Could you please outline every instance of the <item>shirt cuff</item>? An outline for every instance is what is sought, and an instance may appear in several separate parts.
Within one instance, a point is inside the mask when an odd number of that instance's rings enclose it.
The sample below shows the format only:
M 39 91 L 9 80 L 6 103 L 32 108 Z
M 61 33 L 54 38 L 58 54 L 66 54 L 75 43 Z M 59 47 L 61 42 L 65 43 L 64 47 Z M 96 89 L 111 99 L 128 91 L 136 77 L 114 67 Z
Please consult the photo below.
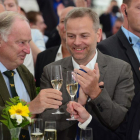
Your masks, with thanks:
M 90 116 L 84 123 L 80 123 L 79 121 L 78 126 L 78 127 L 82 129 L 86 129 L 86 128 L 91 121 L 92 120 L 92 116 L 90 114 Z

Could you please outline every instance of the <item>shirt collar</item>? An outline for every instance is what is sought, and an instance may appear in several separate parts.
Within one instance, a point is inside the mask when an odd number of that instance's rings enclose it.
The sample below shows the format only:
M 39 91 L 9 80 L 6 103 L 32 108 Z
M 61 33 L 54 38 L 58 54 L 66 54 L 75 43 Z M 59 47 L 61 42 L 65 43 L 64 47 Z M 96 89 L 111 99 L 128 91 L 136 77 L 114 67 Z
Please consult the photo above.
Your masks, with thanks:
M 94 69 L 94 66 L 96 62 L 98 53 L 96 48 L 96 52 L 95 55 L 91 61 L 86 65 L 86 67 L 92 70 Z M 74 69 L 77 68 L 75 69 L 80 69 L 80 68 L 79 64 L 75 61 L 73 57 L 72 56 L 72 61 Z
M 121 28 L 123 32 L 128 40 L 128 41 L 134 45 L 139 42 L 140 42 L 140 38 L 131 32 L 127 30 L 127 29 L 122 26 Z M 129 37 L 131 37 L 132 41 L 132 42 L 129 41 Z
M 1 73 L 6 72 L 4 71 L 8 71 L 8 70 L 0 61 L 0 69 Z M 17 70 L 15 69 L 13 70 L 11 70 L 15 72 L 16 75 Z
M 60 45 L 60 46 L 57 53 L 60 54 L 62 54 L 62 45 Z

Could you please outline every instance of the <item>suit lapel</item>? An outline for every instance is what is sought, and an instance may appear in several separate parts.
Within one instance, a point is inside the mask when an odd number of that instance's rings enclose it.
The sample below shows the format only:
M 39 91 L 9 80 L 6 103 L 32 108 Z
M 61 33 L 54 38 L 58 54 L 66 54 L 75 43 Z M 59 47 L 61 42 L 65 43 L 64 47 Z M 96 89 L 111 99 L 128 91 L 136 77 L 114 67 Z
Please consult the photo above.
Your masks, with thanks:
M 99 67 L 100 75 L 100 77 L 99 82 L 103 81 L 105 73 L 106 73 L 107 69 L 107 62 L 105 56 L 98 50 L 97 62 Z
M 4 103 L 5 104 L 7 100 L 9 100 L 10 97 L 9 92 L 7 88 L 6 84 L 2 75 L 0 71 L 0 88 L 1 92 L 0 90 L 0 95 Z
M 134 71 L 136 74 L 140 82 L 140 76 L 139 65 L 140 65 L 137 57 L 132 47 L 132 46 L 128 41 L 122 30 L 118 30 L 120 31 L 116 34 L 117 36 L 121 42 L 126 51 L 126 54 L 129 60 L 132 67 L 133 67 Z
M 28 93 L 30 97 L 30 99 L 33 99 L 32 94 L 31 96 L 30 86 L 27 81 L 28 73 L 24 72 L 21 68 L 22 67 L 18 67 L 17 70 L 23 82 Z

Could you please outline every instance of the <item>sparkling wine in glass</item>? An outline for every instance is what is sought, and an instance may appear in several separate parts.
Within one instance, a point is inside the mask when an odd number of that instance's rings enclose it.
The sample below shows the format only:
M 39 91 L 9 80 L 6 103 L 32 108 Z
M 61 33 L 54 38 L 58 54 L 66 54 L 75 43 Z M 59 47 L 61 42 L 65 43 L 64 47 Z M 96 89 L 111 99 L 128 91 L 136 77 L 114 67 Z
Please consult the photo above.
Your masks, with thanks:
M 60 90 L 63 83 L 62 71 L 61 66 L 62 65 L 52 65 L 51 68 L 51 83 L 54 89 Z M 64 114 L 64 112 L 60 112 L 60 111 L 58 108 L 57 111 L 51 114 Z
M 74 101 L 74 98 L 76 94 L 78 89 L 77 74 L 76 72 L 72 71 L 67 71 L 66 87 L 66 88 L 70 96 L 72 101 Z M 71 118 L 65 119 L 68 120 L 76 120 L 72 114 Z
M 32 118 L 31 131 L 31 140 L 42 140 L 44 136 L 43 131 L 43 120 L 39 118 L 34 118 L 33 120 Z
M 55 121 L 45 121 L 45 125 L 44 134 L 44 140 L 57 140 L 57 136 L 56 123 Z

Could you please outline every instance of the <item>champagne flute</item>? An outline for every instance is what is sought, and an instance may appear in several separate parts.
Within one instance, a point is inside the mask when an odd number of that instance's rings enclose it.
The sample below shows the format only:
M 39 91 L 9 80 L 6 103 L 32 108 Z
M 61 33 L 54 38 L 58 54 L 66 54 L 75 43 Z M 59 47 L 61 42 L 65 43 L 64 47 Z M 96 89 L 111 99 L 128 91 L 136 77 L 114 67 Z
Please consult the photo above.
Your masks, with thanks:
M 44 135 L 43 134 L 43 120 L 39 118 L 34 118 L 33 120 L 32 118 L 31 131 L 31 140 L 42 140 Z
M 93 135 L 92 128 L 88 127 L 86 129 L 82 129 L 80 133 L 80 140 L 93 140 Z
M 57 136 L 56 123 L 55 121 L 45 121 L 45 125 L 44 134 L 44 140 L 57 140 Z
M 3 134 L 2 123 L 0 123 L 0 140 L 3 140 Z
M 72 101 L 74 101 L 74 98 L 76 94 L 78 89 L 77 74 L 76 72 L 72 71 L 67 71 L 66 87 L 66 88 L 70 96 Z M 71 118 L 65 119 L 68 120 L 76 120 L 74 117 L 74 115 L 72 115 Z
M 63 83 L 62 71 L 61 66 L 62 65 L 52 65 L 51 68 L 51 83 L 54 89 L 60 90 Z M 58 108 L 57 111 L 54 113 L 51 114 L 64 114 L 64 112 L 60 112 L 60 111 Z

